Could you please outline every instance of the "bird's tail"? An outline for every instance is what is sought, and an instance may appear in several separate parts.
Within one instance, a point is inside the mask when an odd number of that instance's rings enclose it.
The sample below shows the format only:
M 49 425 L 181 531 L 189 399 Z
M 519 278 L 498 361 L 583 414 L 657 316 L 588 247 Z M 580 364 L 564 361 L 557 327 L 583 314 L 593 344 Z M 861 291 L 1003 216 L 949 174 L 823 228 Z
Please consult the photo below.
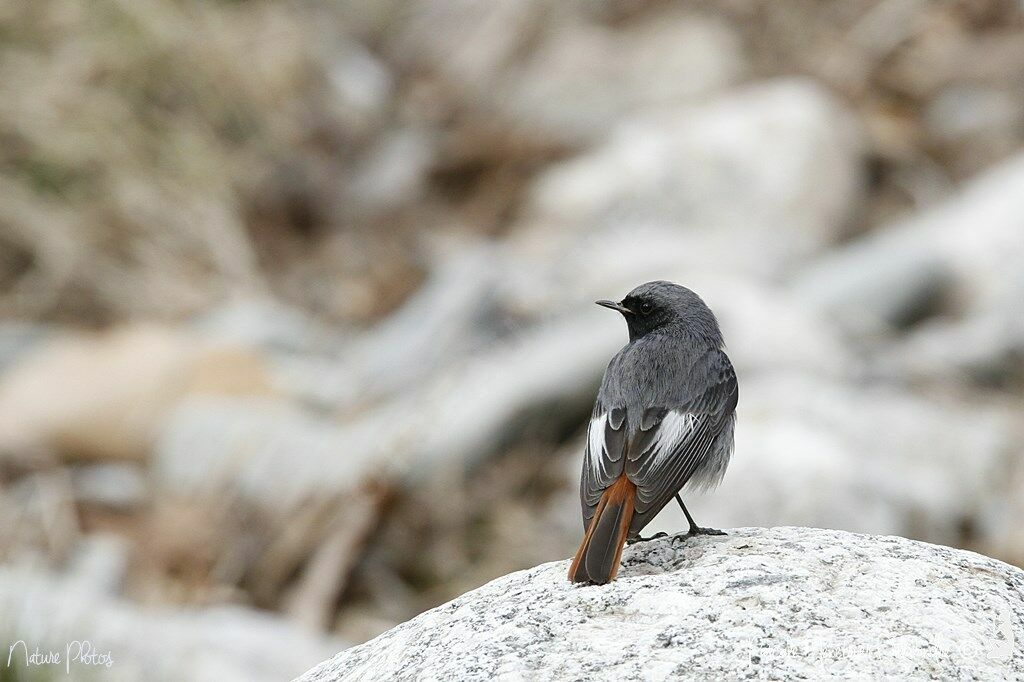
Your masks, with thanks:
M 603 584 L 613 580 L 618 570 L 620 559 L 633 516 L 636 486 L 623 475 L 603 493 L 580 547 L 571 565 L 568 578 L 573 582 L 589 582 Z

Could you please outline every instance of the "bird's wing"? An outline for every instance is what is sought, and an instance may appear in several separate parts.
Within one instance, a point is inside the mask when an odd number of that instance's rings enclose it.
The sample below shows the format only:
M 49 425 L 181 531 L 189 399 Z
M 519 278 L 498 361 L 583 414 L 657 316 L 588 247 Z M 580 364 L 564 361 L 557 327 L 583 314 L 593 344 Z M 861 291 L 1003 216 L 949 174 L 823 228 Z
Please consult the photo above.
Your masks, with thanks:
M 626 473 L 637 486 L 636 515 L 648 520 L 658 513 L 689 480 L 694 473 L 718 444 L 718 438 L 733 417 L 738 398 L 738 388 L 735 373 L 727 355 L 716 349 L 706 357 L 707 372 L 680 405 L 655 405 L 645 409 L 636 432 L 629 435 L 625 466 Z
M 584 528 L 589 524 L 602 494 L 621 474 L 623 470 L 622 461 L 625 455 L 626 435 L 626 412 L 624 406 L 607 409 L 599 402 L 595 407 L 589 426 L 580 487 Z

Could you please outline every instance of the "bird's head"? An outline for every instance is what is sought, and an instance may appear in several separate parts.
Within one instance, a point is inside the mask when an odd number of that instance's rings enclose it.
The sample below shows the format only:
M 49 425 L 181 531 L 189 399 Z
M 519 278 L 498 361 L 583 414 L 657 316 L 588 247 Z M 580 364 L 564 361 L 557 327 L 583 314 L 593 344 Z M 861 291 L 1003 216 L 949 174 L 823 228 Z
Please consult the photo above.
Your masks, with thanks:
M 600 300 L 597 304 L 620 312 L 625 317 L 631 341 L 657 331 L 691 335 L 716 347 L 721 347 L 723 343 L 718 323 L 713 313 L 698 295 L 685 287 L 666 281 L 653 281 L 641 285 L 632 290 L 619 302 Z

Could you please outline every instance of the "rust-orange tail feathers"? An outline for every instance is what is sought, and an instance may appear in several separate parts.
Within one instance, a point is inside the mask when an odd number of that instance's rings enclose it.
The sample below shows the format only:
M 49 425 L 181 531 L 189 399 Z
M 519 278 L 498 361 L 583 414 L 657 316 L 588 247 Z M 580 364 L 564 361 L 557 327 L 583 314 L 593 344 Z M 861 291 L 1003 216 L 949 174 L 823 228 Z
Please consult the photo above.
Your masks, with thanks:
M 621 555 L 633 517 L 636 486 L 623 474 L 610 486 L 603 493 L 578 551 L 571 565 L 568 578 L 573 582 L 587 582 L 603 584 L 612 580 L 618 571 Z

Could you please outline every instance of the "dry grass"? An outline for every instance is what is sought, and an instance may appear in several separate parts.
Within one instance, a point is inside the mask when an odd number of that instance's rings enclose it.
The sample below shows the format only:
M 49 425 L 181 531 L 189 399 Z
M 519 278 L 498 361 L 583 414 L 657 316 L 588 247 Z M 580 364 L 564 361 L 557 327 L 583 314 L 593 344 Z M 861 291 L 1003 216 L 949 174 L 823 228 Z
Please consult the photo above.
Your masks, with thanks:
M 0 314 L 93 323 L 133 316 L 175 316 L 203 308 L 228 295 L 267 289 L 293 261 L 311 258 L 324 234 L 344 226 L 345 214 L 332 215 L 345 174 L 379 123 L 376 112 L 349 100 L 329 83 L 331 57 L 320 52 L 331 43 L 310 11 L 293 3 L 168 2 L 163 0 L 44 0 L 4 5 L 0 13 L 0 273 Z

